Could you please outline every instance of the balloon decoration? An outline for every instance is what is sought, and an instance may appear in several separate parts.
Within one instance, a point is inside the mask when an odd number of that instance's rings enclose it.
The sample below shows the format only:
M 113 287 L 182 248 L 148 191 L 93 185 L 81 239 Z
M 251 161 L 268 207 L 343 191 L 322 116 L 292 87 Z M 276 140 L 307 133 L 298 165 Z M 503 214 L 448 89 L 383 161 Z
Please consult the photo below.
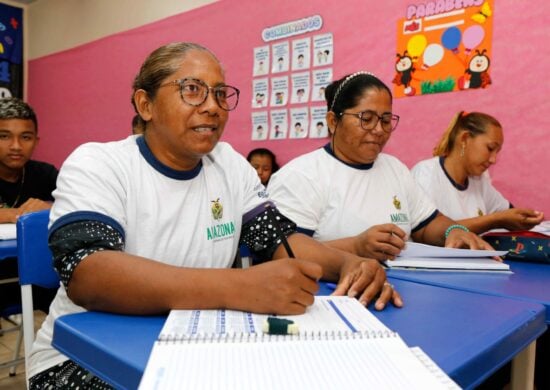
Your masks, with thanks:
M 416 34 L 410 38 L 407 44 L 407 50 L 409 55 L 414 58 L 415 57 L 419 57 L 423 52 L 426 47 L 427 43 L 427 40 L 425 36 L 421 34 Z
M 451 50 L 454 54 L 458 54 L 458 47 L 461 41 L 461 30 L 454 26 L 450 27 L 444 31 L 441 37 L 441 42 L 444 48 Z
M 444 55 L 444 49 L 440 44 L 436 43 L 432 43 L 427 46 L 424 52 L 423 57 L 423 62 L 422 69 L 426 70 L 427 69 L 432 66 L 435 65 L 441 61 Z
M 484 89 L 492 84 L 491 75 L 492 71 L 491 64 L 493 58 L 491 37 L 493 29 L 493 11 L 495 0 L 458 1 L 452 0 L 430 0 L 416 5 L 404 4 L 405 15 L 397 21 L 397 33 L 396 56 L 393 63 L 394 76 L 392 80 L 394 87 L 394 97 L 405 97 L 459 91 L 469 89 Z
M 472 25 L 465 30 L 463 36 L 463 44 L 465 48 L 465 52 L 467 55 L 476 47 L 481 43 L 485 35 L 485 31 L 481 25 Z

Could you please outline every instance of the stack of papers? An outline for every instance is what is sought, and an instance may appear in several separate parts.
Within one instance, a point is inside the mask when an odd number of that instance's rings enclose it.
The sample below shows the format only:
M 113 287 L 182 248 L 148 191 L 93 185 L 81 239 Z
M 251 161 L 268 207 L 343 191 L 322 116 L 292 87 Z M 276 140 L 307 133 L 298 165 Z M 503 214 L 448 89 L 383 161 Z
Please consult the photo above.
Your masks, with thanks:
M 472 250 L 468 249 L 459 249 L 434 246 L 411 242 L 407 242 L 406 247 L 395 260 L 389 260 L 384 263 L 390 268 L 404 268 L 427 269 L 452 270 L 500 271 L 510 271 L 509 265 L 494 259 L 493 257 L 506 255 L 507 251 Z
M 10 223 L 6 223 L 4 224 L 0 224 L 0 240 L 16 239 L 16 224 Z

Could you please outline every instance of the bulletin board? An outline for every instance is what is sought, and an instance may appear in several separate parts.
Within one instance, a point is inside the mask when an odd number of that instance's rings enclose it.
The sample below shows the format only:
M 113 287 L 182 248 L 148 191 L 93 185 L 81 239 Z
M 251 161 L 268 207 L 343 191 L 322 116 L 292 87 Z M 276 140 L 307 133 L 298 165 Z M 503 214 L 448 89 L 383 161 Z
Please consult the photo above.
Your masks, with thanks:
M 446 92 L 488 88 L 491 84 L 491 64 L 492 52 L 491 44 L 493 13 L 493 0 L 470 0 L 472 1 L 448 2 L 440 1 L 407 5 L 406 16 L 397 21 L 397 51 L 395 61 L 395 75 L 393 79 L 395 97 L 406 97 Z
M 252 81 L 251 141 L 280 140 L 293 140 L 309 138 L 328 138 L 328 132 L 326 121 L 326 106 L 324 92 L 327 85 L 332 81 L 334 56 L 334 41 L 332 32 L 322 31 L 323 19 L 321 15 L 313 15 L 264 28 L 262 34 L 264 45 L 253 48 Z
M 13 96 L 23 98 L 23 9 L 0 3 L 0 98 Z

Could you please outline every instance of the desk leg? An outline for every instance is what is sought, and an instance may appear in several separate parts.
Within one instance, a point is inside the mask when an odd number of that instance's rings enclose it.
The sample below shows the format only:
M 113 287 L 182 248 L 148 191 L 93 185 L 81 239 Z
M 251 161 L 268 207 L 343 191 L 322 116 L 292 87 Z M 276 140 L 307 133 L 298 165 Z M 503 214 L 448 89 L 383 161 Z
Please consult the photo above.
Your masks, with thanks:
M 511 390 L 533 390 L 534 378 L 535 357 L 536 345 L 536 341 L 531 342 L 524 350 L 517 354 L 512 361 L 511 386 Z

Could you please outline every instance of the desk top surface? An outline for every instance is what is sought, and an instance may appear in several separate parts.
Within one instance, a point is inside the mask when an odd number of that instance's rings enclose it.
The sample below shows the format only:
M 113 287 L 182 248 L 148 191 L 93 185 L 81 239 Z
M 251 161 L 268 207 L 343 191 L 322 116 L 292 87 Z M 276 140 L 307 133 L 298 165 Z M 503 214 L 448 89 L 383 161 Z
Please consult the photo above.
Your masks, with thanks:
M 4 259 L 5 258 L 16 257 L 17 255 L 17 240 L 15 239 L 8 239 L 6 240 L 0 240 L 0 260 Z
M 550 264 L 507 261 L 513 273 L 483 272 L 439 271 L 415 270 L 402 270 L 390 269 L 386 271 L 389 277 L 437 286 L 523 300 L 541 304 L 546 307 L 546 322 L 550 324 Z
M 392 281 L 405 299 L 405 306 L 402 310 L 391 307 L 374 314 L 391 329 L 397 331 L 409 346 L 419 346 L 446 372 L 462 387 L 473 387 L 481 382 L 502 364 L 510 359 L 546 330 L 544 319 L 544 307 L 538 304 L 442 288 L 394 279 Z M 137 388 L 152 347 L 165 321 L 165 316 L 140 317 L 91 312 L 62 316 L 56 321 L 53 345 L 63 353 L 120 388 Z M 321 295 L 332 292 L 329 286 L 321 283 Z

